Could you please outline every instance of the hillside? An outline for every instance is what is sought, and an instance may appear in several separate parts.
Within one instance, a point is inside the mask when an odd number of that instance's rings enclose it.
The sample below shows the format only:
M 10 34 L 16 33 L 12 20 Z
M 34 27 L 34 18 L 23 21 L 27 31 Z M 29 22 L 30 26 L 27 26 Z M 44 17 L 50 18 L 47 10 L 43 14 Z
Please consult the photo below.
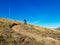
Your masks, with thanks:
M 2 18 L 0 18 L 0 45 L 60 45 L 60 31 L 58 30 L 51 29 L 42 27 L 29 24 L 25 24 L 21 22 L 10 20 Z M 15 24 L 14 23 L 18 25 L 14 25 L 11 29 L 11 25 Z

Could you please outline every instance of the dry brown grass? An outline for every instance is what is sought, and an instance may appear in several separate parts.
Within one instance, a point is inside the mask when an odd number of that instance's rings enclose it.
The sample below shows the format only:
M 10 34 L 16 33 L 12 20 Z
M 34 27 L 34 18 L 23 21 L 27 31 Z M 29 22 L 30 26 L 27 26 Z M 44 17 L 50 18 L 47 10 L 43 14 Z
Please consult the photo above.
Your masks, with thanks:
M 0 37 L 1 37 L 1 34 L 3 38 L 2 39 L 4 39 L 6 43 L 3 42 L 2 40 L 1 42 L 0 45 L 15 45 L 16 44 L 16 45 L 60 45 L 60 31 L 57 30 L 54 30 L 54 29 L 44 28 L 45 27 L 35 26 L 35 25 L 30 25 L 30 24 L 25 25 L 24 23 L 21 22 L 18 22 L 19 21 L 7 20 L 8 19 L 0 18 Z M 10 28 L 10 26 L 9 25 L 12 25 L 13 23 L 19 24 L 17 26 L 14 26 L 13 28 Z M 0 38 L 1 39 L 1 38 Z M 24 41 L 23 40 L 24 40 Z M 28 43 L 27 43 L 28 42 Z

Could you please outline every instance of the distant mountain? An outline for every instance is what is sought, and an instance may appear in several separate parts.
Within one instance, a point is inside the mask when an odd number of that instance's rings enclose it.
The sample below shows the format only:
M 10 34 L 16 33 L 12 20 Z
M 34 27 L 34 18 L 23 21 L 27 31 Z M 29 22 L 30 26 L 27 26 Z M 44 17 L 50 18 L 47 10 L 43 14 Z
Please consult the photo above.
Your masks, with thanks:
M 9 20 L 2 18 L 0 18 L 0 45 L 60 45 L 60 31 L 58 30 L 51 29 L 39 26 L 37 26 L 29 24 L 25 24 L 22 22 L 15 21 L 11 20 L 7 19 Z
M 60 30 L 60 27 L 59 27 L 57 28 L 56 29 L 56 30 Z

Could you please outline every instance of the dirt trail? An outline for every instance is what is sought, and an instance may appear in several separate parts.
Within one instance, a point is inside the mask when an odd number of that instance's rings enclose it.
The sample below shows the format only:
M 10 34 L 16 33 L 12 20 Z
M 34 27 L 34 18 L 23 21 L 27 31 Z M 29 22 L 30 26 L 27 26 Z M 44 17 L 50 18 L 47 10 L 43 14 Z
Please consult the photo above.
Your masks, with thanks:
M 12 29 L 21 34 L 29 37 L 32 38 L 37 39 L 35 40 L 40 41 L 44 40 L 46 44 L 48 42 L 50 42 L 47 44 L 52 43 L 53 45 L 52 41 L 53 41 L 57 44 L 59 45 L 60 43 L 60 41 L 52 38 L 50 37 L 45 37 L 45 38 L 39 35 L 33 33 L 33 34 L 30 32 L 26 32 L 26 30 L 23 30 L 21 26 L 17 25 L 19 26 L 14 26 Z M 47 41 L 47 40 L 48 40 L 49 41 Z M 58 44 L 58 42 L 59 42 L 59 43 Z
M 37 41 L 41 41 L 43 38 L 40 36 L 36 34 L 33 34 L 29 32 L 26 32 L 26 30 L 24 30 L 19 26 L 14 26 L 13 29 L 14 30 L 19 33 L 23 35 L 25 35 L 31 38 L 33 38 L 37 40 Z

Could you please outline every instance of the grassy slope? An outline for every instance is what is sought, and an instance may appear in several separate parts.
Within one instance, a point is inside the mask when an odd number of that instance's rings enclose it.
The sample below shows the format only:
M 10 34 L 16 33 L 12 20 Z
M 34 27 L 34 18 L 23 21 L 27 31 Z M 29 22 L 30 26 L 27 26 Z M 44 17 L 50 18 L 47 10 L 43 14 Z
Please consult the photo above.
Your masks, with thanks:
M 1 41 L 0 41 L 0 45 L 5 45 L 6 44 L 6 45 L 59 45 L 60 44 L 60 31 L 57 30 L 54 30 L 54 29 L 44 28 L 44 27 L 39 27 L 39 26 L 30 25 L 29 23 L 28 25 L 24 25 L 23 23 L 20 22 L 17 22 L 17 21 L 7 20 L 7 19 L 0 18 L 0 39 Z M 16 23 L 20 25 L 15 26 L 12 29 L 9 27 L 9 25 L 12 25 L 13 23 Z M 4 40 L 3 42 L 2 40 Z M 21 32 L 21 31 L 23 31 Z M 31 38 L 31 37 L 33 37 Z M 1 40 L 1 39 L 3 39 Z M 20 31 L 20 32 L 19 31 Z M 32 36 L 31 36 L 32 35 Z M 39 41 L 38 41 L 39 40 Z M 16 43 L 16 44 L 15 44 Z

